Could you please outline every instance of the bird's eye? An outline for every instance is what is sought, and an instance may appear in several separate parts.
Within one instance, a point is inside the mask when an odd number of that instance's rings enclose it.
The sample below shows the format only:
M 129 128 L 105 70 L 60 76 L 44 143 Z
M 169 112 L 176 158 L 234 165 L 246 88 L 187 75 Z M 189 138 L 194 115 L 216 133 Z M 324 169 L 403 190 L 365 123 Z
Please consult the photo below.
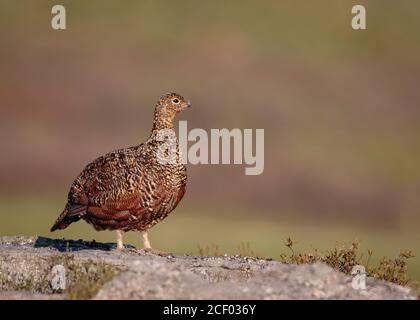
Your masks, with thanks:
M 175 98 L 171 101 L 175 104 L 177 104 L 181 101 L 179 99 Z

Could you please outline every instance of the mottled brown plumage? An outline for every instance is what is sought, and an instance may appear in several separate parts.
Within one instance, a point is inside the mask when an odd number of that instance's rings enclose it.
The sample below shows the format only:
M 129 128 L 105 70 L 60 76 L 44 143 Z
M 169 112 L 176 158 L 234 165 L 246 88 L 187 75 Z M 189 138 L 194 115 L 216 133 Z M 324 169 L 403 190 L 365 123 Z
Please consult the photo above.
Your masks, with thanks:
M 176 114 L 191 105 L 181 95 L 171 93 L 163 96 L 156 104 L 152 132 L 148 140 L 140 145 L 112 152 L 98 158 L 86 166 L 73 183 L 68 194 L 68 201 L 64 209 L 50 230 L 63 229 L 74 222 L 83 219 L 92 225 L 97 230 L 118 230 L 118 247 L 122 249 L 122 238 L 121 231 L 137 230 L 145 232 L 168 215 L 177 205 L 185 193 L 187 178 L 186 167 L 181 162 L 178 143 L 173 135 L 174 160 L 164 162 L 161 158 L 167 156 L 169 151 L 162 153 L 162 144 L 168 142 L 167 133 L 173 133 L 173 121 Z M 144 234 L 144 243 L 146 247 L 150 247 L 146 234 Z

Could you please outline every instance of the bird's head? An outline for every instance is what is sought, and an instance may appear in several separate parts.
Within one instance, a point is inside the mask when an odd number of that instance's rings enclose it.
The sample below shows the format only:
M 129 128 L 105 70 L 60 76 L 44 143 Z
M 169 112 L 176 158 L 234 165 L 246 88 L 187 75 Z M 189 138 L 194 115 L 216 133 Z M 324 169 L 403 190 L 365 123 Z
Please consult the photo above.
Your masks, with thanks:
M 187 108 L 191 108 L 191 103 L 182 96 L 178 94 L 174 93 L 169 93 L 162 96 L 158 101 L 156 105 L 155 110 L 154 129 L 158 129 L 171 128 L 173 120 L 176 114 L 182 111 Z
M 163 111 L 166 113 L 175 115 L 176 113 L 180 112 L 185 109 L 191 107 L 191 103 L 182 96 L 176 93 L 169 93 L 162 96 L 157 103 L 156 107 L 157 111 L 158 109 Z

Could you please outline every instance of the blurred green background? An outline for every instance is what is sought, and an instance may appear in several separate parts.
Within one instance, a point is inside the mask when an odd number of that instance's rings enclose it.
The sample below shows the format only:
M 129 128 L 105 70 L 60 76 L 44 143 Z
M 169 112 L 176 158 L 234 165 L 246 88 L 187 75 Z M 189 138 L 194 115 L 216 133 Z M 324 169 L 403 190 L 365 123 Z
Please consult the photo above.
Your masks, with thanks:
M 190 165 L 187 195 L 173 214 L 150 231 L 152 245 L 158 249 L 180 253 L 197 253 L 198 248 L 217 244 L 222 252 L 237 253 L 241 243 L 248 243 L 258 254 L 275 258 L 287 250 L 282 243 L 289 236 L 298 241 L 297 247 L 303 250 L 324 249 L 359 238 L 364 249 L 372 248 L 375 256 L 396 256 L 401 249 L 410 249 L 419 255 L 420 163 L 420 1 L 356 1 L 367 8 L 367 31 L 351 30 L 351 8 L 357 2 L 344 0 L 295 1 L 82 1 L 0 0 L 0 235 L 24 234 L 115 242 L 114 232 L 96 232 L 84 222 L 74 224 L 64 231 L 50 234 L 48 230 L 64 206 L 69 187 L 75 177 L 87 163 L 103 153 L 142 142 L 149 135 L 155 101 L 166 91 L 180 92 L 193 102 L 194 108 L 178 117 L 188 121 L 189 128 L 265 128 L 265 172 L 259 176 L 245 176 L 243 166 Z M 54 31 L 51 27 L 51 6 L 62 3 L 67 8 L 67 31 Z M 411 276 L 420 280 L 420 258 L 414 258 L 410 265 Z M 127 242 L 140 246 L 140 236 L 132 232 L 126 235 Z

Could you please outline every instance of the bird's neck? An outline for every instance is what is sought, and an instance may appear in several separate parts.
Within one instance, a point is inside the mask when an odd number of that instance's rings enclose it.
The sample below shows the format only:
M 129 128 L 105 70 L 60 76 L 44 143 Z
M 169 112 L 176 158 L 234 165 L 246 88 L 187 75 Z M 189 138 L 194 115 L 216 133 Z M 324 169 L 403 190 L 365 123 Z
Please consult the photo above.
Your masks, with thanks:
M 168 168 L 166 164 L 176 165 L 181 164 L 181 160 L 178 140 L 174 128 L 173 122 L 173 118 L 163 117 L 156 117 L 155 115 L 155 120 L 153 126 L 152 132 L 147 144 L 153 147 L 153 152 L 155 152 L 156 159 L 158 163 L 164 165 L 167 170 Z M 161 146 L 163 149 L 159 150 Z
M 158 131 L 167 129 L 172 130 L 174 129 L 173 120 L 174 122 L 174 114 L 166 113 L 156 110 L 154 114 L 154 120 L 153 124 L 152 133 L 157 133 Z
M 172 130 L 174 129 L 173 121 L 172 120 L 164 119 L 157 119 L 159 120 L 155 120 L 153 124 L 152 133 L 157 133 L 158 131 L 167 129 Z

